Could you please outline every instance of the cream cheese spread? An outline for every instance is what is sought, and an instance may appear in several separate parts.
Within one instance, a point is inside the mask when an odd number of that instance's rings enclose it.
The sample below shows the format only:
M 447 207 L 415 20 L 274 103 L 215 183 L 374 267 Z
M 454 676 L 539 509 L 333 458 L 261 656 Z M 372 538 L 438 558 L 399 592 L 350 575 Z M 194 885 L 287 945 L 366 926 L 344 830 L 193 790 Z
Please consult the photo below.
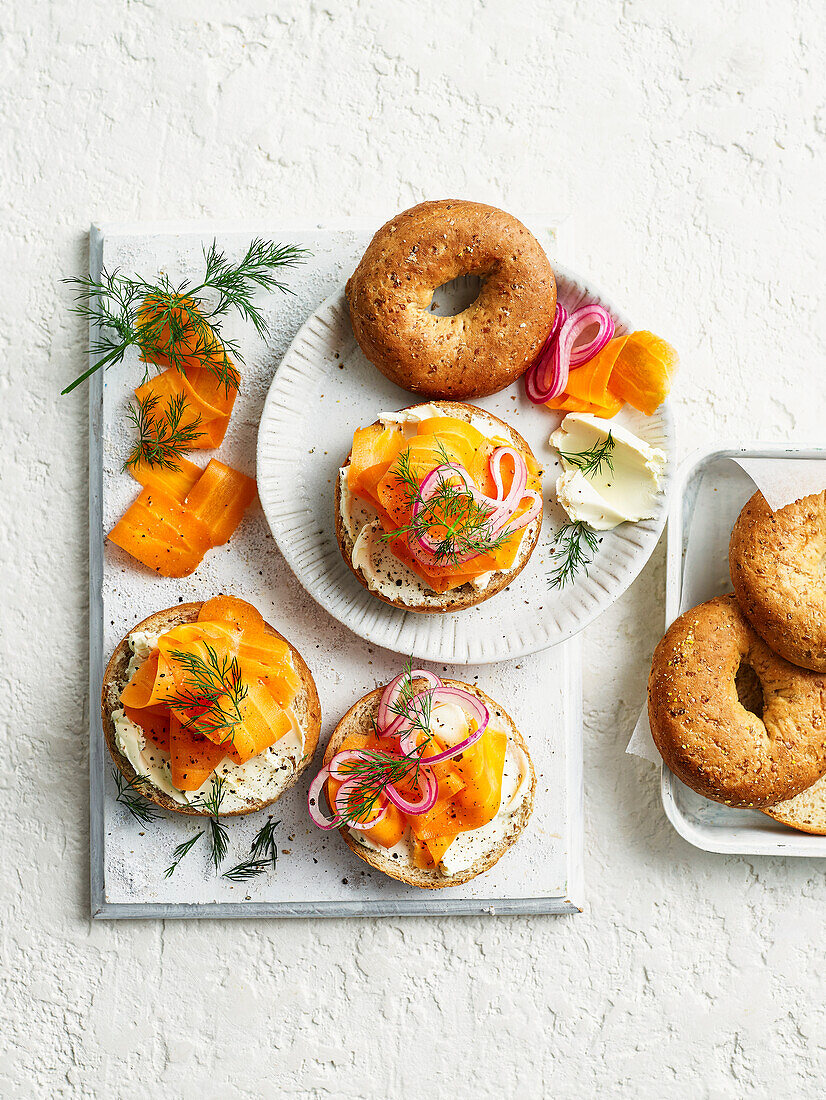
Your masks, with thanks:
M 233 812 L 247 807 L 250 801 L 268 801 L 278 796 L 304 757 L 304 732 L 292 710 L 287 709 L 292 725 L 292 729 L 264 752 L 241 765 L 226 757 L 217 766 L 213 774 L 225 780 L 222 812 Z M 209 777 L 198 791 L 181 792 L 172 784 L 170 769 L 170 755 L 147 739 L 142 729 L 128 718 L 122 708 L 112 712 L 116 744 L 137 773 L 148 776 L 154 786 L 182 805 L 191 803 L 200 796 L 209 796 L 214 776 Z M 133 654 L 129 667 L 128 679 L 157 646 L 158 635 L 137 631 L 128 637 Z
M 611 465 L 604 461 L 599 469 L 586 473 L 561 456 L 563 471 L 556 483 L 558 500 L 572 521 L 582 521 L 595 530 L 609 530 L 626 521 L 634 522 L 653 516 L 667 459 L 664 451 L 653 447 L 624 427 L 588 414 L 567 414 L 560 426 L 550 437 L 550 443 L 561 452 L 572 454 L 586 452 L 605 442 L 610 431 L 614 445 L 610 453 Z
M 522 807 L 530 791 L 531 776 L 529 763 L 523 751 L 509 739 L 505 755 L 500 806 L 494 818 L 485 825 L 459 834 L 444 852 L 439 867 L 441 873 L 450 876 L 467 869 L 498 846 L 512 831 L 514 817 Z M 432 709 L 431 730 L 448 746 L 455 745 L 467 735 L 467 719 L 460 705 L 449 703 L 439 703 Z M 350 833 L 364 847 L 405 863 L 412 863 L 414 851 L 412 834 L 409 827 L 398 843 L 392 847 L 386 848 L 376 844 L 360 831 L 351 829 Z

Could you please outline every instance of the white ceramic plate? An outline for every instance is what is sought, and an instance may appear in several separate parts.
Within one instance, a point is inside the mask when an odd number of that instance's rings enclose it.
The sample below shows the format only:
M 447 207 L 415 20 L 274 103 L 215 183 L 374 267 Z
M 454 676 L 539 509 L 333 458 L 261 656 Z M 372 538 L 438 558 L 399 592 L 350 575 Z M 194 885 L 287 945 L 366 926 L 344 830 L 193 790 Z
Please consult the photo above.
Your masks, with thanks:
M 625 524 L 605 534 L 590 570 L 561 591 L 550 589 L 547 579 L 552 569 L 553 534 L 567 518 L 554 500 L 558 460 L 547 439 L 562 418 L 528 402 L 521 382 L 476 403 L 512 424 L 526 439 L 545 468 L 545 514 L 540 542 L 526 567 L 508 588 L 473 608 L 458 613 L 427 615 L 405 612 L 385 604 L 358 583 L 342 559 L 335 536 L 333 518 L 334 487 L 340 465 L 350 451 L 354 429 L 372 423 L 382 411 L 399 409 L 423 400 L 391 384 L 363 355 L 353 335 L 343 288 L 326 300 L 302 326 L 277 370 L 266 401 L 259 428 L 257 472 L 259 496 L 275 540 L 298 579 L 325 610 L 367 641 L 421 659 L 454 663 L 487 663 L 517 657 L 557 644 L 581 630 L 625 591 L 651 555 L 664 525 L 675 450 L 674 427 L 667 403 L 650 418 L 626 406 L 618 419 L 652 445 L 665 449 L 670 461 L 655 518 L 636 524 Z M 555 265 L 560 301 L 571 309 L 587 301 L 602 304 L 614 315 L 619 335 L 634 328 L 593 286 Z

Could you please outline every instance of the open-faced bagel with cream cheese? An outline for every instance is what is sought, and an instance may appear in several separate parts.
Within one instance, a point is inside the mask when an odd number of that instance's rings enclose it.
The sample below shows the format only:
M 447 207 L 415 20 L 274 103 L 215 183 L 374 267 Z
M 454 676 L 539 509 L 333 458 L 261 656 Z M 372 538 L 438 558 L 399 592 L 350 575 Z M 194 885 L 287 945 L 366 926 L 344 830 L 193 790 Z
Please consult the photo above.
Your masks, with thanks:
M 253 606 L 233 596 L 218 596 L 207 601 L 183 604 L 159 611 L 137 624 L 115 649 L 104 674 L 101 698 L 102 723 L 106 744 L 119 771 L 141 795 L 165 809 L 186 814 L 213 814 L 217 800 L 220 817 L 256 812 L 282 796 L 313 758 L 320 727 L 320 704 L 312 674 L 297 650 L 264 620 Z
M 518 838 L 532 813 L 536 781 L 528 748 L 519 730 L 504 709 L 477 687 L 459 681 L 443 680 L 424 670 L 406 670 L 384 687 L 374 690 L 357 702 L 340 721 L 327 746 L 323 767 L 310 786 L 308 800 L 311 817 L 322 829 L 338 829 L 353 852 L 374 868 L 391 877 L 417 887 L 433 889 L 459 885 L 490 869 Z
M 359 581 L 380 599 L 401 609 L 425 613 L 458 611 L 481 603 L 506 587 L 526 565 L 538 541 L 542 519 L 542 471 L 523 437 L 498 417 L 474 406 L 455 402 L 439 401 L 385 414 L 370 426 L 356 431 L 353 446 L 342 467 L 335 491 L 335 527 L 341 554 Z
M 400 387 L 429 397 L 461 399 L 490 395 L 517 380 L 536 361 L 553 327 L 556 305 L 556 281 L 542 246 L 521 222 L 502 210 L 480 203 L 458 200 L 426 201 L 395 216 L 377 231 L 347 284 L 346 291 L 354 334 L 368 360 Z M 430 310 L 435 289 L 464 274 L 482 278 L 478 298 L 455 316 L 438 316 Z

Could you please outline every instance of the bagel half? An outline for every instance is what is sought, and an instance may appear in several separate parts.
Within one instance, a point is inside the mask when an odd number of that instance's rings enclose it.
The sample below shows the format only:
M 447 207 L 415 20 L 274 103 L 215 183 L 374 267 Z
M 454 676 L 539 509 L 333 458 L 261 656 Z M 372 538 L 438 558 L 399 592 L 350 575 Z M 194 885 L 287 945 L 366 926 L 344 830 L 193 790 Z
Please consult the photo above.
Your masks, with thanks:
M 648 687 L 649 720 L 654 741 L 667 766 L 684 783 L 707 798 L 735 807 L 764 808 L 792 798 L 811 786 L 826 772 L 826 677 L 798 667 L 776 654 L 750 626 L 734 596 L 719 596 L 688 611 L 675 620 L 655 650 Z
M 526 826 L 533 809 L 536 785 L 535 771 L 525 740 L 513 721 L 503 708 L 477 687 L 460 681 L 445 679 L 443 683 L 470 692 L 485 703 L 496 726 L 507 731 L 509 739 L 522 751 L 530 771 L 530 788 L 521 805 L 511 817 L 505 836 L 468 868 L 451 875 L 444 874 L 439 868 L 422 869 L 365 846 L 356 839 L 357 834 L 343 827 L 338 830 L 347 844 L 358 857 L 375 869 L 392 878 L 423 889 L 438 889 L 462 884 L 489 870 L 516 841 Z M 358 701 L 341 720 L 331 736 L 324 755 L 324 764 L 328 765 L 347 736 L 370 731 L 377 719 L 378 707 L 384 686 L 371 692 Z M 417 683 L 423 688 L 427 685 L 423 680 Z
M 110 658 L 104 674 L 101 695 L 101 714 L 103 731 L 107 746 L 115 765 L 128 782 L 133 782 L 137 774 L 133 766 L 118 746 L 112 713 L 120 708 L 120 695 L 128 680 L 127 668 L 133 655 L 129 643 L 129 636 L 136 631 L 155 633 L 167 631 L 182 623 L 196 622 L 203 602 L 190 602 L 156 612 L 134 626 L 118 645 Z M 267 631 L 290 646 L 294 668 L 301 680 L 302 687 L 293 704 L 293 710 L 304 733 L 304 755 L 297 767 L 285 766 L 283 779 L 279 778 L 277 793 L 267 800 L 247 799 L 244 807 L 221 812 L 221 816 L 235 816 L 256 812 L 276 801 L 294 784 L 301 773 L 309 764 L 317 747 L 321 717 L 319 698 L 311 672 L 298 651 L 275 629 L 265 623 Z M 147 782 L 140 790 L 141 795 L 166 810 L 188 815 L 209 816 L 206 810 L 177 802 L 170 795 Z
M 777 653 L 794 664 L 819 672 L 826 672 L 826 577 L 823 564 L 826 553 L 826 490 L 803 498 L 773 512 L 761 492 L 756 492 L 744 506 L 733 528 L 729 550 L 731 580 L 741 607 L 752 626 Z
M 412 602 L 395 599 L 371 587 L 361 569 L 353 565 L 353 552 L 355 541 L 345 526 L 341 512 L 341 487 L 338 478 L 335 484 L 334 507 L 335 533 L 343 558 L 359 582 L 380 600 L 402 610 L 420 613 L 440 613 L 460 611 L 482 603 L 508 586 L 526 566 L 538 542 L 542 524 L 542 512 L 524 530 L 515 563 L 511 569 L 494 573 L 487 585 L 480 589 L 469 583 L 443 593 L 425 590 L 424 581 L 419 581 L 423 590 L 420 597 Z M 530 446 L 517 431 L 503 420 L 488 411 L 465 403 L 449 401 L 433 401 L 426 404 L 441 409 L 444 415 L 469 422 L 481 416 L 500 435 L 509 440 L 515 448 L 534 457 Z M 349 464 L 352 454 L 348 454 L 344 468 Z M 400 569 L 406 569 L 403 563 L 399 562 Z
M 810 787 L 793 798 L 762 809 L 764 814 L 793 829 L 811 834 L 826 835 L 826 777 L 822 777 Z

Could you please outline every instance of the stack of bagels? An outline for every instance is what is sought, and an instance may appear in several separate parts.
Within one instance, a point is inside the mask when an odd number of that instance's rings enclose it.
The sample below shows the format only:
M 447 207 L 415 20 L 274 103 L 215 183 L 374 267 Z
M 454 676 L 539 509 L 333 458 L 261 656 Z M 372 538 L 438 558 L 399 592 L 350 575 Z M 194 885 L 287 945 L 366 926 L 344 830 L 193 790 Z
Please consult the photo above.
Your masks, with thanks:
M 804 498 L 773 512 L 760 492 L 754 493 L 741 512 L 730 537 L 729 564 L 734 594 L 717 597 L 684 613 L 673 623 L 655 650 L 649 681 L 648 706 L 652 736 L 667 766 L 680 780 L 705 797 L 730 806 L 758 809 L 786 825 L 806 832 L 826 834 L 826 530 L 826 491 Z

